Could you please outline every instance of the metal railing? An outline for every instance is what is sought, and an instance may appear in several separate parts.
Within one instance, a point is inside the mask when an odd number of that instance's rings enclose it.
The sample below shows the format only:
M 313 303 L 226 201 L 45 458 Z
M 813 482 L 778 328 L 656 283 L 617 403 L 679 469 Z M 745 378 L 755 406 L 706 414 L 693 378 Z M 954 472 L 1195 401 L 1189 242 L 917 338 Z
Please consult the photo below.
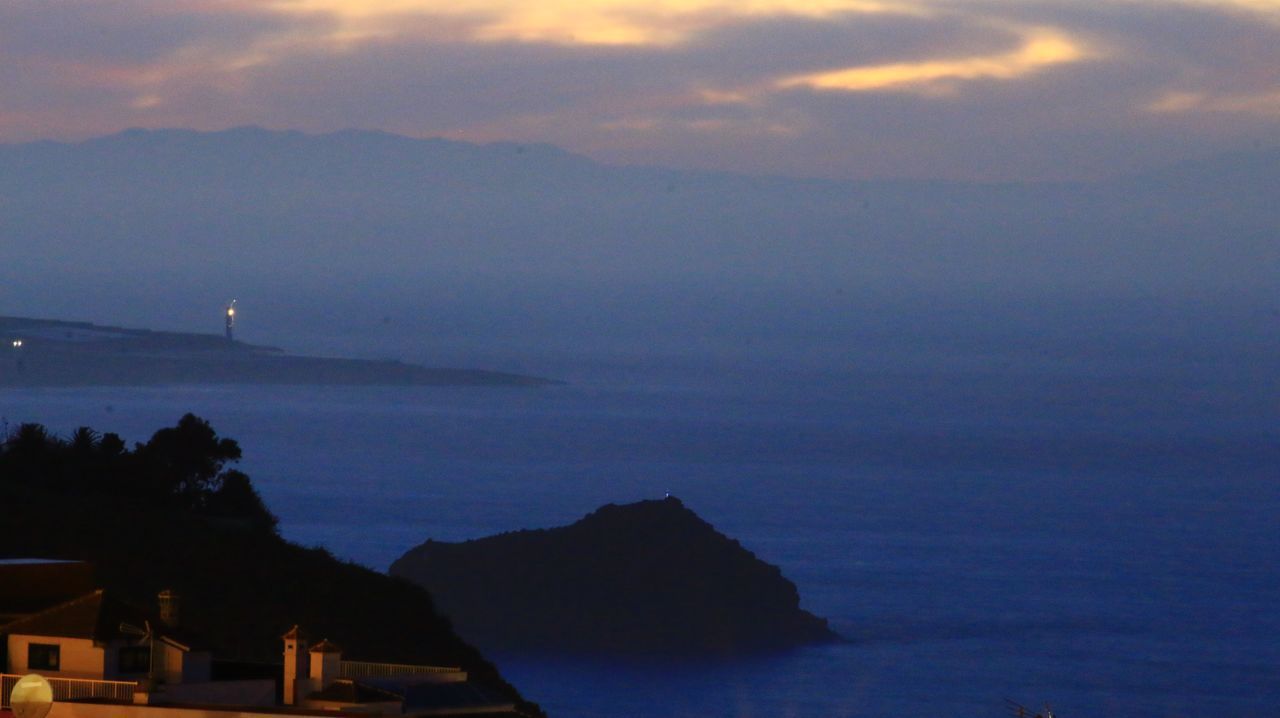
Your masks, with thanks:
M 70 701 L 90 699 L 131 702 L 138 684 L 134 682 L 46 677 L 52 689 L 54 701 Z M 10 707 L 10 696 L 15 685 L 22 676 L 13 674 L 0 674 L 0 707 L 6 708 Z
M 465 677 L 460 667 L 449 667 L 351 661 L 340 660 L 339 677 L 352 679 L 361 678 L 384 678 L 410 676 L 443 676 L 449 674 L 460 674 Z

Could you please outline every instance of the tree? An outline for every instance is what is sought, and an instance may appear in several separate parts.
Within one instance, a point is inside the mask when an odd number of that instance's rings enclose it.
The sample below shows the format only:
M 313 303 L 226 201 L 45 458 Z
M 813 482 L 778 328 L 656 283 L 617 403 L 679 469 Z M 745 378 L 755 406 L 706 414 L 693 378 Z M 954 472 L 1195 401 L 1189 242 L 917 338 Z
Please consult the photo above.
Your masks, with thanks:
M 139 445 L 134 452 L 151 484 L 151 490 L 177 499 L 180 504 L 193 509 L 200 508 L 209 495 L 217 489 L 223 466 L 230 461 L 237 461 L 242 457 L 237 441 L 218 437 L 207 421 L 188 413 L 181 418 L 176 427 L 157 430 L 148 443 Z
M 252 527 L 273 531 L 278 523 L 244 473 L 223 467 L 240 459 L 241 451 L 237 441 L 219 437 L 205 420 L 188 413 L 174 426 L 156 431 L 148 442 L 136 444 L 132 452 L 116 433 L 101 434 L 88 427 L 79 427 L 66 441 L 50 434 L 42 424 L 23 424 L 0 443 L 0 482 L 18 487 L 24 492 L 55 494 L 96 494 L 106 500 L 124 498 L 135 504 L 158 509 L 246 521 Z
M 236 470 L 228 470 L 221 475 L 219 488 L 208 497 L 206 509 L 210 515 L 248 519 L 256 528 L 275 530 L 278 520 L 268 509 L 246 474 Z

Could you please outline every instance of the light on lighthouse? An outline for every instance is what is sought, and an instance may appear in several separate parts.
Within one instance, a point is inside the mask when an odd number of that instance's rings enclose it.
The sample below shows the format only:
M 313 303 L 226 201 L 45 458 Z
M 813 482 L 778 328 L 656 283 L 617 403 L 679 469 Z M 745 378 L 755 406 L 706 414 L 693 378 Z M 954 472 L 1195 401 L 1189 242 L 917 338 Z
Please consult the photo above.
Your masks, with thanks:
M 225 336 L 228 341 L 233 341 L 233 334 L 235 318 L 235 302 L 234 298 L 226 307 L 225 314 Z

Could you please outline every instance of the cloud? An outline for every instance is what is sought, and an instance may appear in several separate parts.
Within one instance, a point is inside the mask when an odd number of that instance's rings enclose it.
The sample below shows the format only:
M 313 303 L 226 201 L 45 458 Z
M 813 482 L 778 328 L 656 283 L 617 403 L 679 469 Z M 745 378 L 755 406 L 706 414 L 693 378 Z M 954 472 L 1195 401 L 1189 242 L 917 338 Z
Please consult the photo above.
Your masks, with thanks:
M 202 2 L 191 0 L 114 0 L 110 4 L 92 0 L 60 0 L 56 3 L 36 0 L 11 0 L 0 5 L 0 47 L 6 55 L 17 57 L 132 65 L 154 61 L 199 47 L 233 49 L 269 34 L 302 28 L 314 31 L 316 16 L 286 18 L 246 1 Z
M 906 0 L 718 0 L 545 0 L 537 3 L 520 0 L 459 0 L 455 2 L 427 2 L 411 0 L 279 0 L 274 6 L 287 12 L 328 13 L 340 19 L 349 34 L 385 35 L 395 27 L 386 20 L 418 14 L 437 17 L 462 16 L 482 19 L 468 39 L 498 42 L 510 41 L 576 45 L 668 45 L 684 42 L 700 33 L 740 18 L 783 17 L 792 16 L 818 18 L 855 14 L 921 15 L 927 12 L 923 4 Z
M 926 60 L 854 67 L 787 78 L 778 83 L 782 87 L 804 86 L 817 90 L 833 90 L 850 92 L 900 90 L 932 94 L 953 88 L 952 81 L 989 79 L 1014 80 L 1056 65 L 1081 61 L 1090 57 L 1091 52 L 1079 42 L 1052 28 L 1035 27 L 1024 29 L 1019 47 L 1011 51 L 990 55 Z
M 1238 114 L 1257 114 L 1269 116 L 1280 117 L 1280 90 L 1250 94 L 1235 94 L 1217 95 L 1199 92 L 1172 91 L 1165 93 L 1146 106 L 1150 112 L 1162 114 L 1215 113 Z
M 1280 86 L 1280 3 L 1257 0 L 665 0 L 526 1 L 522 0 L 124 0 L 109 4 L 88 0 L 16 0 L 0 5 L 0 140 L 83 137 L 132 126 L 214 128 L 253 123 L 318 132 L 365 126 L 413 135 L 551 142 L 610 161 L 660 163 L 762 172 L 848 176 L 915 174 L 993 178 L 1092 176 L 1169 161 L 1280 137 L 1275 88 Z

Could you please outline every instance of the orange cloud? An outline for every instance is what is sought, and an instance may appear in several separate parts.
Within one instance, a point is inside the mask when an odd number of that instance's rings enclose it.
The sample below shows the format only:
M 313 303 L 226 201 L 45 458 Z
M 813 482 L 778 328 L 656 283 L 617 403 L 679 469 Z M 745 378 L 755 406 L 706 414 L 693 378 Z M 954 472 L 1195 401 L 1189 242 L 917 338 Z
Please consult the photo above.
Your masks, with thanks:
M 983 15 L 994 9 L 987 3 L 968 0 L 721 0 L 505 0 L 277 0 L 268 0 L 266 6 L 287 13 L 321 13 L 337 18 L 343 27 L 338 33 L 349 39 L 398 33 L 400 19 L 410 16 L 481 18 L 472 34 L 458 40 L 535 42 L 576 45 L 672 45 L 701 32 L 741 18 L 790 17 L 826 18 L 854 14 L 874 14 L 924 17 L 956 13 Z M 1239 9 L 1268 15 L 1280 22 L 1280 0 L 1168 0 L 1183 5 Z M 1112 0 L 1117 3 L 1148 4 L 1153 0 Z M 1070 6 L 1075 0 L 1058 0 L 1064 6 Z
M 984 79 L 1010 80 L 1026 76 L 1055 65 L 1078 62 L 1094 54 L 1081 43 L 1054 29 L 1038 27 L 1025 30 L 1022 45 L 1012 52 L 983 56 L 872 65 L 794 76 L 778 82 L 780 87 L 808 87 L 816 90 L 854 92 L 877 91 L 902 91 L 924 93 L 936 93 L 941 89 L 938 83 Z
M 927 7 L 914 0 L 709 0 L 547 0 L 538 3 L 521 0 L 458 0 L 450 2 L 427 0 L 275 0 L 273 6 L 284 12 L 329 13 L 341 20 L 346 32 L 376 35 L 392 30 L 387 21 L 408 15 L 484 17 L 473 37 L 464 39 L 591 45 L 669 45 L 736 18 L 770 16 L 825 17 L 842 14 L 877 14 L 928 15 Z
M 1280 117 L 1280 91 L 1253 93 L 1213 94 L 1203 92 L 1169 91 L 1146 105 L 1145 110 L 1158 114 L 1221 113 L 1228 114 L 1247 114 Z

